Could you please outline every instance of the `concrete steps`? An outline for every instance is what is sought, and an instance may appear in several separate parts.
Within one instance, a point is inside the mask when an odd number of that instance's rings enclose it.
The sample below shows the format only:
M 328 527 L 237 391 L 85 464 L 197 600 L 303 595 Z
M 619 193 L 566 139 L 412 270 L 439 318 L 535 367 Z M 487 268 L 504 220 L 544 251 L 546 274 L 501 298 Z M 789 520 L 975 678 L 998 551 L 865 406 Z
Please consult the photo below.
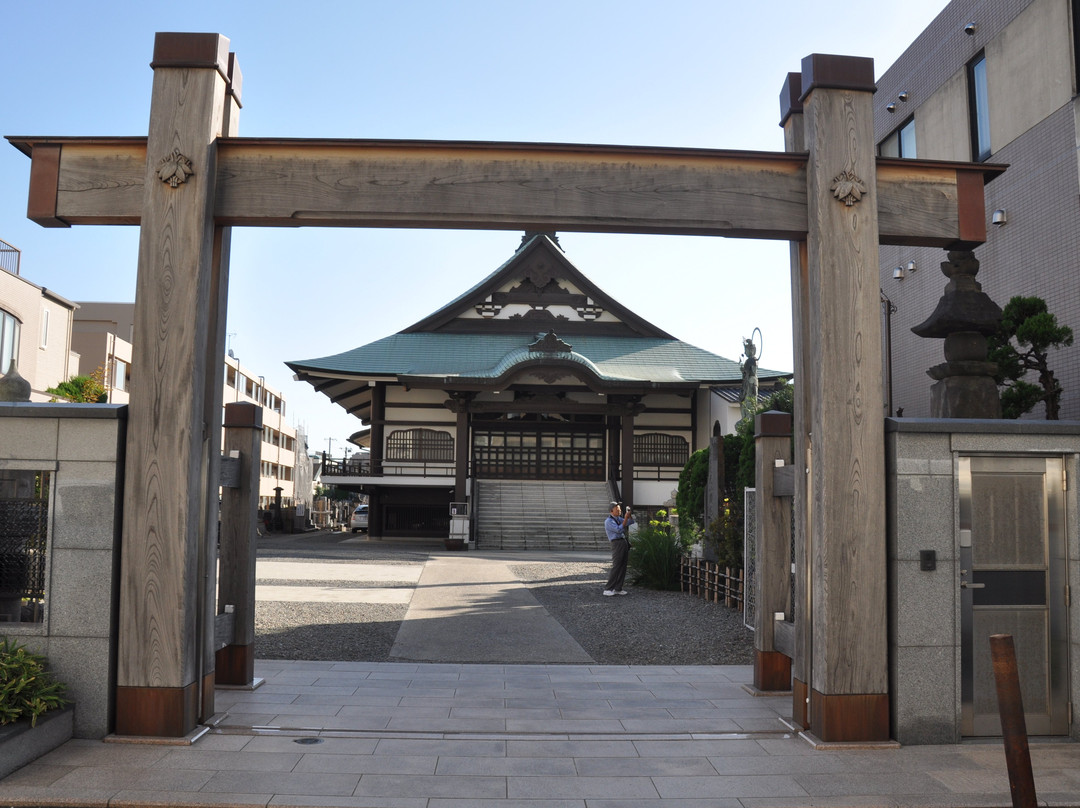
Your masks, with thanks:
M 545 481 L 509 481 L 481 480 L 476 482 L 476 501 L 474 510 L 477 549 L 519 549 L 607 551 L 608 545 L 603 525 L 611 499 L 607 482 Z

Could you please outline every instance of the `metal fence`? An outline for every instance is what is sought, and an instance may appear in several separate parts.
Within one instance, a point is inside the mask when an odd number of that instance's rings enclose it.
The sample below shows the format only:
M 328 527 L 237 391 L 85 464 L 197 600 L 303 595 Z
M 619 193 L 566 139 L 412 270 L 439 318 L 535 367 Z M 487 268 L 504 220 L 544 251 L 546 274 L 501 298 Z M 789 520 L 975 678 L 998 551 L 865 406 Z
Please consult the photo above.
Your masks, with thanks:
M 19 249 L 0 239 L 0 269 L 19 275 L 20 271 L 20 261 L 21 253 Z
M 42 622 L 44 609 L 46 568 L 48 555 L 48 529 L 49 471 L 0 471 L 0 622 Z
M 756 488 L 744 488 L 744 513 L 743 572 L 745 592 L 743 613 L 745 626 L 754 631 L 756 609 L 756 590 L 755 581 L 756 559 Z

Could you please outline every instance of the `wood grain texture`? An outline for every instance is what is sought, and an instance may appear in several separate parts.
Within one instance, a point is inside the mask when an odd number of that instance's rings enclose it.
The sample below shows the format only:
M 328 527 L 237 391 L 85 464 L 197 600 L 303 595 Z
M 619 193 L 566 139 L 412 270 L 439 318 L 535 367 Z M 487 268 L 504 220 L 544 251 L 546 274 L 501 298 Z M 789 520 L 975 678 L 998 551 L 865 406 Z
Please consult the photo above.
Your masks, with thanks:
M 155 70 L 140 244 L 133 341 L 136 345 L 130 400 L 125 490 L 117 672 L 118 685 L 131 688 L 185 689 L 193 685 L 196 702 L 201 691 L 200 606 L 203 596 L 198 571 L 207 497 L 207 429 L 204 406 L 208 381 L 215 372 L 207 366 L 214 231 L 212 217 L 215 169 L 215 142 L 220 133 L 225 85 L 217 71 L 186 69 Z M 155 178 L 157 163 L 177 149 L 192 161 L 194 173 L 176 189 Z
M 814 438 L 810 499 L 812 514 L 813 689 L 825 694 L 887 694 L 886 557 L 884 499 L 884 441 L 880 386 L 881 376 L 877 209 L 871 95 L 865 92 L 826 89 L 813 91 L 803 103 L 810 160 L 808 164 L 809 231 L 807 235 L 809 376 L 811 403 L 810 431 Z M 837 176 L 851 171 L 865 183 L 862 201 L 848 206 L 833 195 Z
M 245 144 L 241 150 L 223 142 L 219 197 L 216 212 L 219 221 L 238 225 L 266 221 L 282 224 L 466 227 L 479 226 L 513 229 L 540 227 L 562 231 L 584 230 L 777 236 L 805 230 L 805 189 L 799 160 L 719 153 L 709 156 L 687 152 L 673 155 L 625 150 L 618 155 L 563 152 L 525 146 L 512 150 L 429 146 L 308 144 L 302 151 L 288 146 Z
M 772 652 L 776 650 L 773 642 L 774 612 L 787 612 L 790 598 L 790 542 L 791 498 L 775 496 L 774 479 L 775 459 L 791 464 L 791 434 L 762 436 L 760 426 L 764 415 L 758 415 L 758 434 L 755 440 L 756 458 L 756 560 L 754 572 L 757 597 L 755 617 L 754 648 L 760 652 Z
M 225 455 L 238 451 L 241 464 L 241 486 L 236 489 L 222 489 L 221 528 L 218 570 L 217 613 L 223 613 L 227 605 L 233 608 L 234 630 L 230 645 L 253 645 L 255 638 L 256 533 L 262 436 L 262 409 L 251 403 L 237 402 L 226 404 Z
M 515 229 L 540 227 L 568 231 L 675 233 L 803 240 L 806 232 L 806 156 L 794 148 L 788 153 L 530 144 L 339 140 L 228 139 L 219 142 L 216 214 L 218 223 L 266 226 L 334 226 Z M 880 243 L 942 247 L 979 238 L 970 226 L 973 197 L 968 193 L 1004 169 L 1000 166 L 883 159 L 878 161 Z M 137 138 L 10 138 L 23 151 L 62 145 L 63 155 L 58 185 L 56 218 L 70 224 L 136 224 L 141 217 L 147 143 Z
M 145 198 L 146 142 L 71 143 L 63 145 L 61 153 L 61 172 L 57 192 L 57 210 L 69 224 L 140 224 Z
M 792 664 L 793 678 L 809 682 L 812 662 L 812 636 L 810 590 L 811 500 L 808 494 L 810 459 L 810 383 L 795 385 L 793 405 L 793 459 L 795 471 L 793 511 L 795 550 L 795 620 Z M 793 345 L 793 370 L 796 379 L 809 379 L 809 367 L 812 360 L 809 324 L 809 283 L 807 245 L 803 240 L 791 243 L 789 248 Z M 806 151 L 805 122 L 802 103 L 800 99 L 797 105 L 793 104 L 784 124 L 785 150 L 792 152 Z M 790 75 L 784 89 L 790 95 L 793 91 L 794 77 Z M 799 75 L 799 88 L 796 98 L 801 94 L 801 75 Z

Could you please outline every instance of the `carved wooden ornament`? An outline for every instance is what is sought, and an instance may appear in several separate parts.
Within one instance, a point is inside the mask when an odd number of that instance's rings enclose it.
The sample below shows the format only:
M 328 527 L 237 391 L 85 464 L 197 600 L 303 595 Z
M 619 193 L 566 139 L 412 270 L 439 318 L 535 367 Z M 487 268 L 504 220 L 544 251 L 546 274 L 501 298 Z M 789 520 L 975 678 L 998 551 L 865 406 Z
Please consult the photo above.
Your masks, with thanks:
M 864 182 L 851 170 L 847 169 L 834 178 L 833 183 L 830 188 L 836 198 L 849 207 L 861 201 L 863 195 L 867 193 L 867 188 Z
M 174 149 L 173 153 L 165 157 L 158 163 L 157 175 L 162 181 L 169 184 L 172 188 L 176 188 L 180 184 L 186 182 L 187 177 L 194 173 L 191 160 L 182 154 L 178 149 Z

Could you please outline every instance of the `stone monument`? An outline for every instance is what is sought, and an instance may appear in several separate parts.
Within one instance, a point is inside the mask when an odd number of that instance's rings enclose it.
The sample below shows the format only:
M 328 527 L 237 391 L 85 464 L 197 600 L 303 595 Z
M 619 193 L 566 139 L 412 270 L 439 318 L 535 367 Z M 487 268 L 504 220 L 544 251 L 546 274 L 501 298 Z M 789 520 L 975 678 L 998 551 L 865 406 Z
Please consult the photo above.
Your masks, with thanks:
M 979 263 L 972 251 L 950 251 L 946 262 L 941 263 L 942 272 L 950 280 L 936 308 L 927 320 L 911 329 L 917 336 L 928 338 L 944 338 L 945 362 L 926 371 L 936 382 L 931 389 L 931 418 L 1001 418 L 1000 398 L 994 376 L 998 366 L 988 360 L 987 337 L 996 331 L 1003 311 L 982 289 L 975 277 L 979 270 Z

